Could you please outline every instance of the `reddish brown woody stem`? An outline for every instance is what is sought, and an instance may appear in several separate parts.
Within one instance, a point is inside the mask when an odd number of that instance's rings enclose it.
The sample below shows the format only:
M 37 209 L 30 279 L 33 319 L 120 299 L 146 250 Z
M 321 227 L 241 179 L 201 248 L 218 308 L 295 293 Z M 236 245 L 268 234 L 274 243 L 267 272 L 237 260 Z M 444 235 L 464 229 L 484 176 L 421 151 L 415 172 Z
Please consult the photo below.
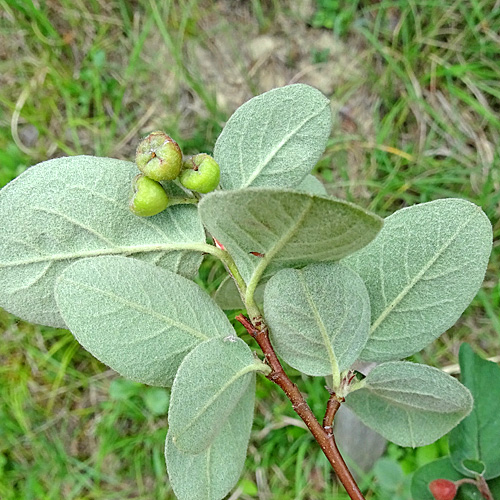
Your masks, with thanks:
M 336 395 L 332 392 L 328 401 L 326 410 L 325 415 L 323 421 L 323 427 L 326 433 L 330 435 L 333 434 L 333 421 L 336 413 L 340 407 L 341 402 L 345 399 L 339 400 Z
M 251 336 L 256 340 L 265 356 L 266 361 L 272 370 L 267 377 L 281 388 L 291 402 L 293 408 L 307 426 L 320 446 L 346 490 L 352 500 L 365 500 L 341 455 L 337 447 L 333 434 L 324 429 L 318 421 L 296 385 L 289 379 L 282 367 L 270 342 L 267 327 L 262 320 L 251 323 L 244 315 L 240 314 L 236 318 L 246 329 Z M 333 417 L 336 411 L 335 404 L 331 402 L 331 410 L 327 408 L 328 420 Z M 337 400 L 338 406 L 341 403 Z

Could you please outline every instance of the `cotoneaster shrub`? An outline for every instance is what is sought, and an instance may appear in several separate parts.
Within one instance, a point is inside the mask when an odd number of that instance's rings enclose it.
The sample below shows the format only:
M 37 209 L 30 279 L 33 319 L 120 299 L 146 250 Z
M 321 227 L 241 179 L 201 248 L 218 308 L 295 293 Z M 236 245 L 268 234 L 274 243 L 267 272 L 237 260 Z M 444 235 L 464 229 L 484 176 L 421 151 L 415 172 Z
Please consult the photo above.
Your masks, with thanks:
M 244 103 L 230 118 L 214 146 L 214 159 L 203 154 L 184 160 L 176 142 L 161 132 L 151 133 L 138 147 L 137 166 L 132 162 L 85 156 L 53 159 L 30 168 L 0 191 L 0 213 L 4 224 L 0 232 L 0 306 L 28 321 L 69 329 L 86 350 L 125 377 L 150 385 L 172 387 L 165 452 L 170 483 L 179 500 L 221 500 L 235 485 L 243 467 L 253 418 L 255 375 L 268 377 L 281 387 L 322 448 L 352 499 L 364 498 L 337 450 L 331 426 L 337 409 L 344 402 L 370 427 L 401 446 L 420 446 L 433 442 L 458 424 L 474 407 L 470 391 L 454 378 L 435 368 L 403 360 L 426 346 L 454 324 L 481 287 L 492 245 L 492 226 L 480 207 L 460 198 L 442 199 L 401 209 L 385 220 L 354 204 L 327 195 L 321 183 L 309 173 L 324 151 L 332 127 L 329 101 L 315 88 L 299 84 L 271 90 Z M 296 386 L 287 378 L 277 356 L 306 375 L 326 377 L 329 393 L 324 421 L 319 423 Z M 218 257 L 227 269 L 228 276 L 212 299 L 192 281 L 205 253 Z M 245 309 L 239 319 L 259 345 L 262 353 L 238 338 L 223 309 Z M 378 363 L 366 377 L 352 368 L 358 359 Z M 207 243 L 207 231 L 215 243 Z

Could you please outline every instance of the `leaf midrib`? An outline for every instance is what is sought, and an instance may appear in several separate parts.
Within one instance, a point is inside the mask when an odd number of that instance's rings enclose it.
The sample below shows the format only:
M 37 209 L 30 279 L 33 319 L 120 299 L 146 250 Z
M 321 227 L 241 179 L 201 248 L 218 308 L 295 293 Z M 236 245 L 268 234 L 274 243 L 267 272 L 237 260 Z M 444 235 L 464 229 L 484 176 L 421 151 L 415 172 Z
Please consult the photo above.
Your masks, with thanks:
M 61 282 L 65 282 L 74 286 L 81 287 L 93 292 L 99 293 L 113 299 L 122 304 L 153 317 L 171 326 L 179 329 L 202 341 L 208 340 L 211 338 L 200 331 L 196 330 L 185 324 L 174 320 L 152 309 L 126 299 L 112 292 L 78 281 L 73 280 L 63 276 L 58 280 Z
M 253 300 L 253 295 L 258 284 L 265 270 L 276 255 L 300 229 L 314 202 L 312 197 L 307 200 L 307 202 L 303 210 L 294 224 L 290 227 L 289 231 L 283 233 L 280 239 L 276 241 L 273 247 L 266 251 L 264 256 L 254 270 L 248 285 L 246 301 L 247 302 L 250 296 Z
M 471 216 L 462 223 L 451 237 L 436 253 L 433 258 L 429 260 L 428 264 L 423 267 L 408 284 L 393 300 L 382 312 L 377 319 L 372 325 L 370 331 L 370 340 L 377 340 L 377 337 L 373 335 L 374 332 L 393 310 L 406 296 L 425 274 L 435 263 L 448 248 L 460 233 L 464 227 L 466 227 L 474 216 L 472 213 Z
M 212 397 L 208 399 L 204 406 L 199 411 L 187 424 L 184 428 L 183 428 L 174 436 L 176 440 L 194 426 L 197 422 L 224 392 L 234 383 L 240 378 L 249 373 L 261 371 L 264 365 L 260 362 L 259 363 L 255 363 L 246 366 L 234 374 L 230 379 L 226 381 Z M 212 440 L 208 446 L 212 444 L 219 432 L 216 432 Z M 222 424 L 219 422 L 219 431 Z M 242 395 L 246 386 L 242 389 Z M 230 412 L 226 419 L 230 416 L 231 412 Z M 241 399 L 241 394 L 238 401 Z
M 46 262 L 59 261 L 108 255 L 127 255 L 139 253 L 144 253 L 164 251 L 166 252 L 180 250 L 189 250 L 202 252 L 206 251 L 207 246 L 214 248 L 210 245 L 202 243 L 173 243 L 171 244 L 122 246 L 110 248 L 106 248 L 77 252 L 53 254 L 29 259 L 4 263 L 0 263 L 0 269 Z
M 315 113 L 304 120 L 278 143 L 272 151 L 266 157 L 263 162 L 241 186 L 240 189 L 245 188 L 250 186 L 251 184 L 271 161 L 276 155 L 286 144 L 291 138 L 297 134 L 300 129 L 304 127 L 307 123 L 316 117 L 324 111 L 329 105 L 328 100 L 322 108 L 321 108 Z
M 334 385 L 334 387 L 338 387 L 340 384 L 340 375 L 338 362 L 329 338 L 326 327 L 312 298 L 309 289 L 305 280 L 303 271 L 299 270 L 298 272 L 302 286 L 304 290 L 306 298 L 311 309 L 322 338 L 324 346 L 327 352 L 330 363 Z

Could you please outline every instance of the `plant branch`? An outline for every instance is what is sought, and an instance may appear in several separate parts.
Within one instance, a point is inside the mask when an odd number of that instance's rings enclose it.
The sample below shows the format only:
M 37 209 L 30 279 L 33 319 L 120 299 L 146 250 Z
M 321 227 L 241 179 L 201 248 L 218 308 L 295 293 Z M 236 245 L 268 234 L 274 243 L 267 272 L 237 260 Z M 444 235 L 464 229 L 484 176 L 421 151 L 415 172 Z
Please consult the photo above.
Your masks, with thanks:
M 347 492 L 352 500 L 365 500 L 337 447 L 333 434 L 326 431 L 318 421 L 296 385 L 289 378 L 284 371 L 270 342 L 268 330 L 261 317 L 252 324 L 244 315 L 240 314 L 236 318 L 247 330 L 250 335 L 256 340 L 265 356 L 266 361 L 273 370 L 266 377 L 275 383 L 283 390 L 290 401 L 294 410 L 308 427 L 332 466 L 337 476 L 344 486 Z M 334 414 L 333 409 L 329 412 Z
M 240 273 L 234 261 L 228 252 L 224 249 L 211 245 L 205 244 L 206 249 L 204 251 L 218 258 L 224 265 L 229 273 L 236 284 L 242 300 L 244 300 L 247 291 L 245 282 Z
M 196 204 L 200 201 L 198 199 L 193 197 L 189 197 L 179 198 L 174 197 L 169 199 L 168 206 L 169 207 L 176 205 L 185 204 Z
M 335 415 L 340 407 L 341 403 L 344 399 L 344 398 L 339 399 L 334 392 L 332 392 L 328 401 L 326 410 L 325 415 L 323 421 L 323 428 L 327 434 L 332 435 L 333 433 L 333 422 Z

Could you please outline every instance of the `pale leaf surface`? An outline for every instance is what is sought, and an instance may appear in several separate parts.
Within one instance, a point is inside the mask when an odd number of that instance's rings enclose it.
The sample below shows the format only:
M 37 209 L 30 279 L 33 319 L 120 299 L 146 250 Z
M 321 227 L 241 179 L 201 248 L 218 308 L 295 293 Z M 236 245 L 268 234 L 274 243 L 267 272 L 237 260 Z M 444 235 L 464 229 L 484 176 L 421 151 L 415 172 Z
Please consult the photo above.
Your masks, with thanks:
M 266 365 L 255 358 L 247 344 L 234 335 L 223 339 L 218 338 L 202 343 L 187 356 L 180 366 L 172 387 L 171 400 L 169 412 L 169 431 L 176 447 L 185 453 L 197 454 L 208 448 L 218 436 L 226 420 L 231 416 L 242 397 L 248 392 L 257 371 L 267 369 Z
M 308 174 L 295 188 L 295 190 L 305 192 L 311 194 L 323 195 L 327 195 L 325 187 L 319 179 L 312 174 Z
M 245 308 L 234 280 L 228 275 L 221 283 L 213 296 L 214 299 L 219 306 L 224 310 L 246 309 Z M 261 283 L 257 288 L 255 294 L 255 301 L 259 306 L 263 304 L 264 298 L 264 292 L 266 283 Z
M 226 190 L 240 189 L 252 186 L 291 187 L 298 185 L 311 170 L 319 159 L 324 150 L 331 131 L 331 113 L 329 101 L 319 90 L 304 84 L 295 84 L 271 90 L 251 99 L 238 108 L 226 124 L 214 147 L 214 156 L 221 169 L 221 187 Z
M 167 467 L 170 483 L 178 500 L 220 500 L 226 496 L 238 481 L 245 462 L 249 438 L 253 420 L 255 391 L 255 377 L 252 377 L 246 391 L 236 403 L 234 409 L 225 422 L 221 422 L 220 431 L 208 448 L 197 454 L 184 453 L 173 444 L 171 430 L 167 434 L 165 453 Z
M 320 263 L 310 265 L 302 269 L 285 269 L 280 271 L 270 279 L 265 289 L 264 304 L 265 317 L 270 329 L 272 343 L 278 354 L 294 368 L 309 375 L 317 376 L 334 375 L 334 381 L 339 382 L 340 373 L 350 367 L 358 357 L 367 340 L 370 326 L 370 307 L 368 293 L 364 284 L 360 277 L 350 269 L 337 263 Z
M 0 191 L 0 215 L 3 223 L 0 232 L 0 306 L 28 321 L 59 327 L 65 327 L 56 306 L 53 292 L 55 280 L 68 265 L 81 258 L 103 255 L 124 255 L 146 260 L 156 265 L 187 276 L 195 274 L 201 261 L 201 253 L 181 249 L 184 244 L 205 243 L 205 235 L 195 207 L 186 205 L 172 207 L 155 216 L 146 218 L 135 216 L 128 208 L 131 180 L 138 172 L 134 164 L 116 159 L 79 156 L 50 160 L 30 168 Z
M 378 432 L 387 439 L 401 446 L 423 446 L 433 442 L 448 432 L 472 411 L 473 400 L 469 390 L 454 378 L 438 369 L 424 365 L 401 361 L 379 364 L 366 376 L 364 387 L 349 394 L 346 398 L 346 403 L 366 425 Z
M 226 316 L 210 297 L 193 282 L 179 275 L 139 260 L 116 256 L 103 256 L 90 259 L 81 259 L 65 270 L 56 282 L 56 300 L 64 320 L 80 344 L 98 359 L 125 377 L 146 384 L 162 386 L 171 385 L 179 364 L 189 351 L 207 339 L 232 335 L 234 331 Z
M 443 199 L 399 210 L 385 220 L 384 227 L 372 243 L 343 261 L 360 275 L 368 288 L 372 310 L 372 323 L 370 337 L 361 356 L 363 360 L 381 361 L 404 358 L 420 350 L 442 334 L 456 322 L 478 291 L 483 281 L 492 245 L 492 230 L 490 221 L 478 206 L 462 199 Z
M 290 267 L 300 267 L 316 261 L 338 260 L 368 244 L 377 234 L 384 222 L 379 217 L 353 204 L 333 198 L 286 190 L 258 188 L 250 188 L 243 191 L 219 191 L 211 193 L 204 197 L 199 206 L 200 213 L 203 222 L 211 234 L 221 242 L 233 257 L 245 281 L 249 283 L 255 275 L 270 275 L 283 268 Z M 250 252 L 256 252 L 261 255 L 254 255 Z

